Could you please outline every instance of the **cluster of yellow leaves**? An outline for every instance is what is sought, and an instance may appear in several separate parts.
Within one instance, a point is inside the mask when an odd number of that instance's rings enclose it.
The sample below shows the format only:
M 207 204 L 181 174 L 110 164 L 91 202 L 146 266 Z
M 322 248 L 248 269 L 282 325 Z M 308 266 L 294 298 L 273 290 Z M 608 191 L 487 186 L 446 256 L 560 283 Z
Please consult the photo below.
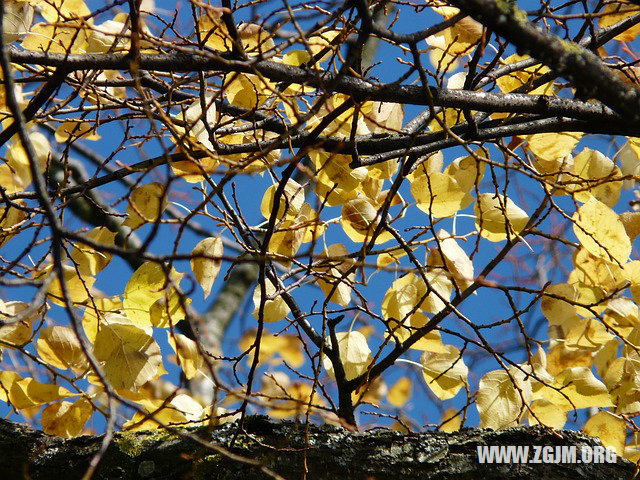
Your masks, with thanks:
M 533 359 L 532 364 L 523 364 L 493 371 L 486 374 L 481 378 L 476 401 L 481 427 L 500 429 L 515 425 L 523 418 L 528 416 L 530 424 L 542 423 L 553 428 L 562 428 L 567 419 L 567 412 L 576 409 L 592 407 L 613 407 L 612 400 L 605 384 L 594 376 L 590 368 L 583 366 L 569 366 L 559 371 L 554 371 L 555 366 L 548 362 L 546 354 L 541 348 Z
M 184 318 L 190 300 L 182 301 L 178 287 L 182 275 L 173 270 L 166 270 L 157 263 L 146 262 L 134 273 L 124 289 L 123 297 L 93 297 L 89 300 L 87 289 L 93 276 L 105 266 L 103 256 L 89 247 L 77 244 L 72 254 L 77 263 L 76 267 L 63 270 L 71 301 L 86 304 L 82 324 L 86 340 L 81 340 L 81 334 L 70 327 L 57 325 L 34 330 L 35 321 L 44 315 L 42 308 L 31 312 L 29 306 L 21 302 L 0 302 L 0 348 L 21 349 L 37 335 L 35 343 L 39 361 L 60 372 L 72 372 L 71 380 L 84 378 L 97 387 L 93 394 L 77 394 L 60 385 L 43 384 L 31 377 L 23 378 L 14 371 L 0 371 L 0 399 L 7 401 L 16 409 L 27 410 L 49 403 L 42 413 L 42 425 L 45 432 L 68 437 L 80 434 L 100 400 L 104 381 L 121 394 L 136 402 L 147 412 L 162 411 L 155 419 L 163 423 L 183 423 L 211 417 L 211 412 L 186 395 L 180 394 L 167 401 L 142 393 L 148 384 L 157 380 L 165 373 L 161 349 L 153 335 L 153 327 L 167 327 Z M 190 379 L 197 375 L 204 365 L 204 360 L 196 343 L 183 335 L 167 332 L 168 340 L 186 377 Z M 138 412 L 126 425 L 132 428 L 157 428 L 158 423 L 151 421 L 140 422 L 145 416 Z M 113 234 L 98 227 L 87 237 L 100 242 L 113 241 Z M 52 281 L 48 291 L 49 299 L 55 303 L 62 303 L 58 279 Z M 195 270 L 205 272 L 204 280 L 210 279 L 211 270 L 206 265 Z M 99 373 L 89 360 L 91 356 L 99 365 Z M 74 396 L 82 396 L 73 403 L 63 400 Z M 81 288 L 74 288 L 75 279 L 80 282 Z M 215 250 L 218 239 L 211 239 Z
M 417 202 L 417 206 L 430 216 L 438 218 L 454 216 L 457 212 L 466 208 L 475 200 L 473 195 L 484 174 L 485 164 L 480 150 L 469 156 L 456 159 L 441 173 L 442 160 L 437 153 L 419 165 L 408 177 L 411 184 L 411 192 Z M 529 216 L 509 198 L 500 194 L 482 193 L 477 195 L 474 208 L 476 224 L 481 236 L 492 242 L 502 241 L 518 235 L 528 223 Z

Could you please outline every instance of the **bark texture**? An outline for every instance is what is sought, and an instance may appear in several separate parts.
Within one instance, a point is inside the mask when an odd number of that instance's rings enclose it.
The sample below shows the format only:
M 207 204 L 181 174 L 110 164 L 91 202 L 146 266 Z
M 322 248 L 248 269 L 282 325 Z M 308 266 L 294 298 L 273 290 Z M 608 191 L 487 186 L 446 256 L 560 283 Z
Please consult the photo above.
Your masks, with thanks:
M 238 423 L 231 423 L 210 429 L 205 428 L 182 430 L 172 433 L 164 431 L 117 434 L 93 477 L 99 479 L 244 479 L 270 478 L 301 479 L 306 465 L 308 479 L 484 479 L 572 479 L 632 479 L 637 465 L 619 458 L 617 464 L 478 464 L 477 445 L 576 445 L 579 450 L 582 445 L 600 445 L 599 440 L 575 432 L 563 431 L 554 432 L 541 428 L 514 428 L 497 432 L 475 429 L 465 429 L 456 433 L 428 432 L 417 434 L 406 434 L 385 430 L 356 433 L 332 426 L 306 426 L 287 422 L 277 422 L 259 416 L 245 418 L 244 432 L 236 436 Z M 0 470 L 2 479 L 74 479 L 82 477 L 93 456 L 100 448 L 102 436 L 85 436 L 69 440 L 49 436 L 23 425 L 0 420 Z M 182 432 L 198 437 L 202 442 L 183 436 Z M 216 447 L 210 448 L 203 446 L 207 442 Z M 244 457 L 246 462 L 240 462 L 236 456 Z

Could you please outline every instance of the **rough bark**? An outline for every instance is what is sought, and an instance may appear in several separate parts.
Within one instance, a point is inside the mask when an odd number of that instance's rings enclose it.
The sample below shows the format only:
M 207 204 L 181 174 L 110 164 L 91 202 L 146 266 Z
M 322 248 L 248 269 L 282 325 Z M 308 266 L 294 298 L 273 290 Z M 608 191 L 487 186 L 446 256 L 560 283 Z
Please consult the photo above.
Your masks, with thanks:
M 600 445 L 599 440 L 575 432 L 565 431 L 552 432 L 543 428 L 513 428 L 497 432 L 477 429 L 465 429 L 457 433 L 427 432 L 416 434 L 406 434 L 385 430 L 356 433 L 332 426 L 308 426 L 285 422 L 273 422 L 263 416 L 245 418 L 245 430 L 231 443 L 237 432 L 237 423 L 229 423 L 212 429 L 202 428 L 188 430 L 124 433 L 117 434 L 94 475 L 93 479 L 179 479 L 183 478 L 230 479 L 270 478 L 274 472 L 286 480 L 303 478 L 304 464 L 308 468 L 307 479 L 405 479 L 410 478 L 433 479 L 609 479 L 632 479 L 637 465 L 619 458 L 617 464 L 478 464 L 477 445 L 576 445 L 579 450 L 582 445 Z M 0 420 L 0 471 L 5 479 L 74 479 L 82 477 L 91 459 L 99 449 L 103 436 L 85 436 L 69 440 L 49 436 L 23 425 Z M 234 455 L 244 457 L 246 462 L 239 461 Z M 214 448 L 204 447 L 209 442 Z M 191 438 L 180 435 L 186 432 Z

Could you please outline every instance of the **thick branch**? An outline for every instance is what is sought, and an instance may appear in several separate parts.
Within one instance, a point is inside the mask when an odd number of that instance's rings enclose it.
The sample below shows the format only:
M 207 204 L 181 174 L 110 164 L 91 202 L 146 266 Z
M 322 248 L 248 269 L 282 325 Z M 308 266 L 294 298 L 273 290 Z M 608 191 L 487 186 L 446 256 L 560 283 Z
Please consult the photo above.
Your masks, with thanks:
M 588 120 L 620 120 L 609 109 L 602 105 L 548 96 L 539 96 L 520 94 L 501 94 L 430 87 L 429 93 L 419 85 L 378 84 L 354 77 L 337 75 L 323 70 L 310 70 L 268 61 L 234 61 L 218 55 L 206 56 L 200 54 L 170 53 L 161 55 L 141 55 L 141 68 L 163 72 L 198 71 L 210 71 L 260 73 L 272 81 L 303 84 L 320 88 L 327 83 L 332 83 L 336 92 L 348 94 L 359 100 L 364 99 L 406 104 L 425 105 L 494 112 L 542 114 Z M 109 54 L 63 55 L 11 51 L 11 60 L 16 63 L 55 66 L 62 64 L 69 70 L 106 69 L 128 70 L 129 64 L 126 55 Z M 625 91 L 634 89 L 622 83 Z
M 478 464 L 477 446 L 490 445 L 523 445 L 576 446 L 578 460 L 582 446 L 601 445 L 597 439 L 569 431 L 551 432 L 542 428 L 515 428 L 496 432 L 469 428 L 453 434 L 430 432 L 415 434 L 401 434 L 394 431 L 378 430 L 366 433 L 354 433 L 335 427 L 310 425 L 307 435 L 305 426 L 286 422 L 271 422 L 265 417 L 246 417 L 244 433 L 239 434 L 231 453 L 257 461 L 286 479 L 302 479 L 304 468 L 308 468 L 307 479 L 365 478 L 392 479 L 507 479 L 538 480 L 542 478 L 571 480 L 603 478 L 612 479 L 631 479 L 636 468 L 633 463 L 620 459 L 614 464 L 573 463 L 555 464 Z M 164 479 L 169 478 L 246 479 L 269 478 L 256 466 L 239 462 L 183 437 L 161 431 L 116 434 L 93 479 Z M 68 478 L 81 478 L 102 440 L 102 436 L 86 436 L 68 440 L 47 436 L 28 427 L 0 419 L 0 465 L 4 478 L 30 478 L 37 480 Z M 205 442 L 227 448 L 238 427 L 234 423 L 215 428 L 210 432 L 205 429 L 189 430 Z

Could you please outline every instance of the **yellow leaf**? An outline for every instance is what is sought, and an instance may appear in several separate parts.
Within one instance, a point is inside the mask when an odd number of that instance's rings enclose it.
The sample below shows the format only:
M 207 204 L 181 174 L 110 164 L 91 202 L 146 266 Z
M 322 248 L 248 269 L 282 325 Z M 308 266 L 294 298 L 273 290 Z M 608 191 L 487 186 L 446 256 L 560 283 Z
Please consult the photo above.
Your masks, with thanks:
M 358 197 L 344 203 L 342 207 L 341 224 L 345 232 L 351 240 L 357 243 L 370 241 L 381 219 L 377 210 L 367 198 L 363 197 Z M 383 229 L 376 235 L 375 244 L 383 243 L 392 239 L 392 235 L 387 231 Z
M 363 334 L 357 331 L 349 332 L 336 332 L 336 338 L 338 343 L 339 355 L 345 374 L 346 380 L 351 380 L 358 377 L 366 371 L 372 361 L 371 351 Z M 335 377 L 333 366 L 332 362 L 324 355 L 323 360 L 324 367 L 331 377 Z M 327 343 L 331 344 L 331 340 L 327 339 Z
M 429 255 L 427 264 L 432 267 L 441 266 L 446 266 L 446 273 L 452 277 L 454 283 L 462 290 L 470 286 L 474 280 L 474 270 L 472 262 L 466 253 L 460 246 L 455 239 L 444 230 L 440 230 L 437 234 L 439 241 L 437 247 L 433 248 Z
M 602 289 L 606 292 L 610 293 L 624 285 L 625 281 L 623 270 L 620 266 L 605 259 L 593 255 L 584 248 L 580 248 L 573 254 L 573 261 L 575 268 L 571 273 L 569 279 L 569 283 L 574 284 L 581 283 L 587 286 L 598 287 Z
M 295 256 L 305 239 L 307 229 L 305 225 L 299 223 L 295 220 L 284 220 L 279 222 L 269 242 L 268 250 L 278 262 L 287 267 L 290 267 L 292 262 L 291 259 Z
M 631 243 L 623 224 L 616 213 L 592 196 L 588 201 L 579 208 L 572 218 L 574 222 L 573 230 L 581 245 L 594 256 L 623 264 L 627 261 L 631 252 Z
M 623 271 L 623 275 L 626 280 L 630 283 L 630 290 L 633 298 L 636 303 L 640 305 L 640 261 L 634 260 L 624 265 Z
M 137 389 L 148 381 L 156 377 L 159 371 L 164 370 L 162 364 L 162 356 L 160 348 L 154 339 L 143 330 L 134 325 L 116 324 L 102 325 L 96 336 L 94 347 L 94 354 L 97 360 L 100 361 L 106 377 L 113 388 Z
M 206 40 L 206 45 L 211 48 L 221 51 L 231 50 L 232 46 L 232 40 L 229 36 L 227 28 L 222 19 L 223 8 L 208 7 L 205 12 L 198 20 L 197 27 L 202 38 Z
M 556 376 L 561 372 L 568 368 L 579 367 L 590 368 L 592 363 L 592 353 L 579 350 L 571 350 L 567 348 L 562 344 L 559 344 L 551 349 L 547 356 L 547 370 L 551 375 Z
M 291 384 L 286 386 L 285 391 L 278 388 L 277 397 L 284 398 L 288 400 L 280 400 L 272 402 L 274 407 L 269 408 L 269 415 L 276 418 L 287 418 L 294 417 L 298 418 L 305 415 L 308 410 L 313 412 L 315 409 L 309 406 L 311 396 L 314 392 L 311 386 L 302 382 L 291 382 Z M 322 399 L 318 396 L 317 392 L 314 393 L 312 405 L 323 405 Z
M 410 397 L 413 385 L 410 379 L 406 377 L 401 377 L 389 390 L 387 397 L 388 402 L 392 405 L 397 408 L 402 408 L 406 404 Z
M 491 371 L 484 375 L 479 383 L 476 404 L 480 419 L 479 428 L 490 428 L 496 430 L 511 427 L 517 424 L 526 410 L 524 406 L 523 399 L 528 403 L 531 401 L 532 393 L 530 382 L 526 380 L 525 374 L 521 371 L 511 367 L 508 372 L 502 369 Z
M 56 25 L 41 23 L 34 25 L 21 43 L 23 49 L 50 53 L 67 54 L 78 54 L 85 53 L 87 44 L 87 29 L 83 27 L 81 21 L 71 21 L 60 25 Z
M 596 371 L 599 376 L 603 378 L 610 366 L 616 358 L 618 354 L 619 346 L 618 340 L 615 339 L 610 341 L 601 348 L 593 357 L 593 364 L 596 368 Z
M 508 237 L 512 238 L 523 230 L 527 224 L 529 219 L 526 213 L 512 202 L 510 198 L 504 198 L 501 194 L 496 195 L 488 193 L 479 195 L 475 206 L 476 226 L 480 232 L 480 235 L 493 242 L 505 241 Z
M 273 83 L 263 79 L 256 75 L 240 73 L 233 73 L 228 78 L 223 87 L 223 90 L 229 102 L 233 105 L 251 110 L 254 109 L 266 101 L 270 94 L 274 91 L 275 87 Z
M 461 428 L 463 419 L 462 415 L 454 408 L 448 408 L 442 415 L 441 420 L 441 424 L 438 430 L 448 433 L 452 433 L 459 430 Z
M 578 299 L 578 294 L 574 286 L 564 283 L 547 286 L 549 287 L 545 288 L 545 294 L 542 298 L 541 303 L 541 308 L 542 312 L 551 325 L 561 324 L 565 319 L 573 318 L 576 314 L 576 308 L 575 304 Z
M 531 412 L 529 412 L 529 425 L 536 425 L 540 423 L 548 427 L 556 429 L 562 429 L 567 420 L 567 412 L 557 406 L 552 402 L 545 399 L 535 399 L 530 406 Z
M 14 234 L 20 231 L 23 221 L 26 217 L 26 213 L 24 211 L 17 208 L 8 207 L 0 207 L 0 248 L 10 239 L 12 238 Z M 18 204 L 25 207 L 27 206 L 23 201 L 19 201 Z
M 185 122 L 186 133 L 193 139 L 197 141 L 213 153 L 215 149 L 211 141 L 207 124 L 211 129 L 218 123 L 218 116 L 215 101 L 217 97 L 210 93 L 204 94 L 204 105 L 207 113 L 203 115 L 202 106 L 202 102 L 200 98 L 194 100 L 184 113 L 180 114 L 179 118 Z M 216 164 L 211 164 L 209 168 L 214 169 Z M 204 178 L 201 174 L 199 178 Z
M 127 208 L 127 218 L 124 224 L 131 228 L 135 229 L 146 223 L 152 223 L 157 221 L 162 215 L 167 206 L 168 202 L 164 184 L 157 182 L 140 186 L 133 191 L 130 196 Z
M 407 179 L 411 182 L 413 182 L 420 177 L 434 173 L 441 173 L 444 163 L 444 156 L 441 150 L 437 152 L 423 157 L 416 163 L 417 167 L 407 175 Z
M 466 17 L 448 28 L 435 35 L 429 36 L 426 40 L 427 44 L 434 49 L 430 56 L 432 64 L 440 70 L 445 71 L 452 67 L 455 67 L 455 59 L 464 54 L 469 54 L 473 51 L 473 46 L 480 41 L 483 29 L 482 25 L 474 20 L 470 17 Z M 434 10 L 448 18 L 454 15 L 460 10 L 450 7 L 435 7 Z
M 377 260 L 377 269 L 380 270 L 388 266 L 393 263 L 400 264 L 400 259 L 407 255 L 406 250 L 400 247 L 397 247 L 385 253 L 378 255 Z
M 7 194 L 11 194 L 24 191 L 25 187 L 27 186 L 17 171 L 6 163 L 0 163 L 0 184 L 4 187 Z M 0 243 L 4 235 L 0 232 Z M 0 208 L 0 214 L 4 209 L 5 208 Z M 29 175 L 29 182 L 31 177 Z
M 632 243 L 640 233 L 640 212 L 623 212 L 619 216 Z
M 33 324 L 39 312 L 37 311 L 20 321 L 15 321 L 15 317 L 19 315 L 27 309 L 29 305 L 23 302 L 18 301 L 4 302 L 0 301 L 0 320 L 3 324 L 0 328 L 0 348 L 7 347 L 21 347 L 27 343 L 31 339 Z
M 629 138 L 618 153 L 617 156 L 620 162 L 620 167 L 621 171 L 624 176 L 633 175 L 640 175 L 640 146 L 636 139 Z M 636 183 L 636 179 L 628 179 L 623 181 L 623 188 L 628 189 L 633 187 Z
M 16 371 L 5 370 L 0 372 L 0 400 L 7 402 L 9 401 L 8 395 L 14 382 L 15 382 L 21 379 L 21 377 Z
M 155 301 L 150 310 L 150 317 L 152 325 L 159 328 L 165 328 L 175 324 L 180 321 L 186 319 L 186 309 L 192 301 L 192 299 L 183 297 L 176 289 L 171 289 L 169 292 L 165 291 L 163 297 Z M 181 274 L 179 278 L 183 278 Z
M 209 296 L 213 284 L 218 275 L 222 264 L 223 246 L 222 240 L 219 236 L 206 238 L 200 241 L 192 251 L 191 267 L 196 279 L 203 289 L 205 298 Z M 204 258 L 205 256 L 211 258 Z
M 87 42 L 88 42 L 86 49 L 87 53 L 114 53 L 122 51 L 130 45 L 130 41 L 125 36 L 131 34 L 125 24 L 114 20 L 108 20 L 100 24 L 93 26 L 90 31 Z
M 435 330 L 432 330 L 423 336 L 414 344 L 409 348 L 436 353 L 447 353 L 448 351 L 447 346 L 442 343 L 441 335 L 439 331 Z M 410 324 L 414 330 L 425 326 L 430 319 L 422 313 L 418 312 L 410 316 Z
M 215 171 L 219 163 L 218 157 L 214 156 L 209 156 L 204 158 L 183 160 L 181 161 L 172 161 L 171 165 L 174 175 L 179 176 L 187 182 L 190 183 L 198 183 L 205 180 L 205 174 L 210 174 Z
M 404 112 L 404 106 L 400 103 L 389 103 L 376 101 L 374 102 L 365 102 L 361 109 L 364 117 L 364 121 L 371 133 L 397 133 L 402 127 Z M 398 166 L 398 161 L 393 161 L 394 168 L 390 175 L 387 173 L 381 176 L 375 178 L 389 178 L 394 173 Z
M 167 332 L 168 342 L 178 356 L 180 363 L 180 365 L 187 379 L 191 379 L 196 375 L 198 371 L 204 364 L 204 359 L 200 353 L 196 342 L 181 334 L 177 333 L 173 334 L 169 331 Z
M 591 417 L 584 426 L 583 430 L 586 434 L 600 438 L 605 447 L 613 447 L 616 452 L 623 452 L 625 447 L 626 439 L 626 423 L 624 419 L 607 411 L 600 411 Z
M 93 343 L 98 330 L 98 325 L 102 323 L 106 315 L 108 315 L 120 312 L 123 308 L 123 302 L 119 297 L 95 298 L 90 302 L 85 311 L 82 319 L 83 329 L 88 339 Z
M 414 313 L 400 326 L 394 318 L 389 318 L 388 323 L 389 331 L 395 341 L 405 341 L 413 333 L 418 329 L 425 325 L 430 320 L 426 315 L 418 311 Z M 447 347 L 442 342 L 440 332 L 436 330 L 432 330 L 422 336 L 418 341 L 411 345 L 410 349 L 440 353 L 448 353 Z
M 63 268 L 63 280 L 66 286 L 67 291 L 70 303 L 84 303 L 89 297 L 89 293 L 96 279 L 89 275 L 80 276 L 75 268 L 65 265 Z M 62 290 L 58 277 L 52 270 L 53 266 L 49 265 L 37 275 L 55 275 L 55 278 L 47 290 L 48 298 L 54 303 L 61 306 L 65 306 Z
M 134 273 L 129 280 L 125 288 L 123 305 L 127 316 L 134 324 L 143 327 L 152 325 L 152 315 L 151 308 L 158 300 L 164 300 L 167 295 L 171 301 L 171 292 L 164 291 L 168 283 L 168 279 L 164 272 L 162 266 L 154 262 L 144 262 Z M 175 283 L 179 283 L 180 275 L 172 269 L 171 278 Z M 163 306 L 159 306 L 159 310 L 156 314 L 165 314 Z M 169 304 L 174 308 L 176 302 L 174 302 Z
M 592 407 L 607 407 L 614 406 L 605 385 L 594 376 L 590 369 L 582 367 L 572 367 L 564 370 L 555 377 L 556 384 L 561 390 L 552 392 L 551 388 L 546 390 L 547 393 L 546 398 L 562 408 L 568 410 Z
M 185 393 L 179 393 L 168 402 L 161 400 L 142 399 L 137 403 L 141 403 L 146 415 L 139 412 L 136 412 L 131 420 L 127 421 L 123 426 L 124 429 L 129 431 L 152 430 L 160 428 L 164 425 L 198 425 L 202 419 L 205 412 L 204 408 L 194 399 Z
M 88 140 L 97 140 L 101 138 L 95 131 L 95 125 L 89 122 L 64 121 L 57 129 L 55 133 L 55 138 L 58 143 L 64 143 L 81 138 Z
M 78 338 L 74 331 L 70 327 L 56 326 L 41 329 L 37 345 L 38 354 L 42 360 L 51 365 L 62 370 L 71 369 L 76 373 L 81 373 L 88 369 L 89 365 L 86 355 Z
M 308 63 L 311 59 L 310 54 L 305 50 L 293 50 L 286 53 L 283 57 L 283 63 L 287 65 L 295 66 L 299 66 L 303 64 Z
M 22 378 L 24 379 L 14 381 L 9 390 L 9 399 L 12 405 L 18 409 L 22 409 L 44 404 L 74 396 L 70 391 L 63 387 L 57 385 L 43 384 L 31 378 Z
M 640 10 L 637 6 L 625 1 L 619 1 L 617 2 L 608 3 L 602 11 L 602 15 L 598 20 L 599 26 L 603 29 L 611 26 L 633 15 L 637 14 Z M 616 40 L 623 42 L 630 42 L 636 39 L 636 38 L 640 32 L 640 25 L 636 24 L 626 29 L 615 37 Z M 621 454 L 622 450 L 616 450 Z
M 467 192 L 471 192 L 479 183 L 483 178 L 486 164 L 478 159 L 488 159 L 488 153 L 483 149 L 477 149 L 472 156 L 461 157 L 455 160 L 445 169 L 444 174 L 454 178 L 461 190 Z
M 569 348 L 578 349 L 585 351 L 597 351 L 606 343 L 615 337 L 606 331 L 605 325 L 599 319 L 591 319 L 587 320 L 577 319 L 566 333 L 565 347 Z
M 264 321 L 269 322 L 276 322 L 285 318 L 291 311 L 280 294 L 275 297 L 271 300 L 267 299 L 264 306 Z M 261 298 L 261 288 L 259 283 L 254 290 L 253 295 L 254 308 L 253 315 L 258 321 L 259 315 L 259 310 Z M 265 295 L 269 297 L 275 295 L 276 289 L 269 279 L 266 279 L 265 283 L 266 287 Z
M 338 42 L 336 48 L 336 39 L 345 33 L 340 29 L 335 30 L 325 29 L 327 30 L 320 31 L 311 36 L 308 40 L 308 42 L 311 52 L 315 56 L 327 48 L 330 50 L 322 57 L 317 62 L 325 62 L 339 47 L 342 42 Z
M 71 18 L 79 18 L 87 16 L 91 14 L 89 9 L 83 0 L 48 0 L 44 1 L 38 1 L 38 5 L 41 15 L 50 23 L 62 22 Z
M 295 219 L 299 214 L 304 203 L 305 195 L 303 187 L 293 180 L 289 179 L 286 184 L 279 201 L 278 211 L 276 217 L 279 221 L 284 216 L 288 219 Z M 274 201 L 275 195 L 278 185 L 272 185 L 267 190 L 263 196 L 260 207 L 260 210 L 264 218 L 269 219 L 274 206 Z
M 104 269 L 110 262 L 113 255 L 109 252 L 105 252 L 96 250 L 85 243 L 77 242 L 74 246 L 71 257 L 76 264 L 80 274 L 90 276 L 95 275 Z M 102 244 L 113 247 L 116 233 L 112 232 L 105 227 L 98 227 L 85 234 L 88 239 L 98 244 Z
M 528 149 L 540 160 L 550 162 L 565 157 L 571 153 L 582 137 L 584 133 L 570 132 L 564 132 L 562 133 L 544 133 L 525 136 L 523 138 L 526 140 Z
M 6 153 L 7 164 L 10 169 L 18 177 L 13 181 L 17 185 L 27 186 L 32 182 L 32 178 L 28 156 L 21 143 L 18 141 L 11 144 Z M 50 145 L 46 137 L 40 132 L 30 132 L 29 137 L 36 154 L 35 158 L 37 169 L 40 173 L 44 173 L 47 168 L 51 151 Z
M 503 93 L 509 93 L 521 88 L 526 87 L 527 94 L 535 95 L 550 94 L 554 82 L 549 82 L 534 89 L 530 89 L 529 85 L 540 76 L 549 72 L 549 68 L 543 65 L 537 65 L 524 69 L 517 69 L 496 79 L 496 83 Z M 511 64 L 525 60 L 531 57 L 514 54 L 504 60 L 505 65 Z M 496 116 L 496 118 L 501 118 L 501 116 Z
M 622 336 L 627 336 L 633 328 L 640 326 L 639 312 L 637 304 L 628 298 L 621 297 L 609 301 L 606 309 L 604 313 L 604 323 L 613 328 L 616 332 Z
M 469 206 L 473 202 L 473 197 L 459 185 L 453 177 L 444 173 L 433 172 L 427 175 L 416 176 L 411 184 L 411 193 L 416 200 L 418 208 L 431 215 L 438 218 L 453 216 L 457 212 Z
M 6 45 L 19 39 L 29 31 L 33 20 L 34 10 L 33 6 L 30 2 L 14 1 L 5 1 L 4 6 L 3 31 L 3 38 Z
M 55 435 L 64 438 L 72 438 L 81 434 L 85 425 L 93 412 L 93 408 L 88 400 L 83 397 L 73 403 L 65 401 L 49 405 L 42 412 L 41 424 L 44 432 L 50 435 Z
M 290 365 L 295 368 L 302 366 L 305 358 L 302 346 L 298 337 L 293 335 L 273 335 L 267 332 L 263 332 L 260 342 L 260 355 L 259 360 L 261 364 L 277 354 Z M 255 341 L 256 334 L 256 330 L 252 329 L 244 334 L 239 342 L 239 346 L 243 351 L 247 351 Z M 252 359 L 254 350 L 253 349 L 249 358 Z
M 316 281 L 329 301 L 336 303 L 342 306 L 346 306 L 350 303 L 351 297 L 351 283 L 355 278 L 355 273 L 353 272 L 345 276 L 346 272 L 351 269 L 354 263 L 353 259 L 347 258 L 348 252 L 343 244 L 334 244 L 329 246 L 317 257 L 322 266 L 315 268 L 316 276 Z
M 620 192 L 622 188 L 622 181 L 613 179 L 621 177 L 621 171 L 611 160 L 599 152 L 585 147 L 582 152 L 574 158 L 574 181 L 579 183 L 573 186 L 572 190 L 579 190 L 573 195 L 577 201 L 584 202 L 588 201 L 591 195 L 606 205 L 612 207 L 616 205 L 620 197 Z M 583 190 L 584 186 L 588 186 L 587 190 Z
M 455 346 L 447 345 L 448 353 L 444 353 L 424 352 L 421 357 L 422 371 L 424 377 L 427 384 L 433 393 L 441 400 L 446 400 L 454 397 L 463 386 L 467 384 L 468 369 L 464 363 L 460 352 Z

